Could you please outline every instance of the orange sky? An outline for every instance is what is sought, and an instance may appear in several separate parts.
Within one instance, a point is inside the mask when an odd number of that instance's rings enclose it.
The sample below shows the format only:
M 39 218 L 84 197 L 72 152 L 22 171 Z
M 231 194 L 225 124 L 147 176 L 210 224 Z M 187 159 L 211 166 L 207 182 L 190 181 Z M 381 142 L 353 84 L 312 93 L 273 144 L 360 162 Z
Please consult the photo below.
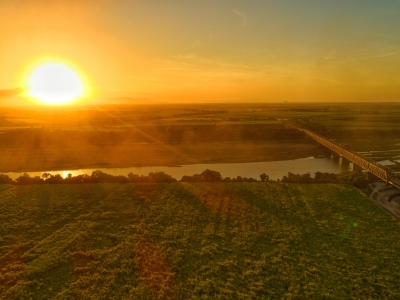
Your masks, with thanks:
M 29 63 L 44 56 L 58 57 L 73 62 L 87 75 L 93 90 L 90 101 L 119 97 L 149 98 L 158 101 L 186 102 L 263 101 L 391 101 L 400 100 L 400 1 L 390 1 L 306 1 L 206 0 L 202 1 L 122 0 L 118 1 L 62 0 L 0 0 L 0 36 L 2 43 L 0 50 L 0 90 L 8 90 L 20 87 L 21 74 Z

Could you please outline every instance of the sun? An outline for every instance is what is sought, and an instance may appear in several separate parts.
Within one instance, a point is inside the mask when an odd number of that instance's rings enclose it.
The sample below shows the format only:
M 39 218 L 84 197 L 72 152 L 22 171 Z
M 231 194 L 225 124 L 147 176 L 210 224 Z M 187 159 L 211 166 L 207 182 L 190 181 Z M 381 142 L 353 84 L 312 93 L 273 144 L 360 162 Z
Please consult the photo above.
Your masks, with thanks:
M 28 76 L 27 81 L 27 95 L 40 101 L 43 103 L 51 105 L 61 105 L 69 103 L 84 95 L 85 91 L 85 86 L 82 79 L 74 69 L 66 64 L 61 62 L 45 62 L 35 67 Z

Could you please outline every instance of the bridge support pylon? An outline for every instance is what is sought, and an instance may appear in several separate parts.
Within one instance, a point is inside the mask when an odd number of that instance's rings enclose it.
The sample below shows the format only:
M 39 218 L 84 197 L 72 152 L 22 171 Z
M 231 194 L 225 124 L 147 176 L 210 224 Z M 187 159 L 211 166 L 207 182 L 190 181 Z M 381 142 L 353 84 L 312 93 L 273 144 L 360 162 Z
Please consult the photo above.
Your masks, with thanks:
M 345 157 L 341 156 L 340 159 L 342 165 L 349 165 L 350 164 L 350 160 L 346 159 Z
M 353 172 L 362 172 L 363 168 L 355 163 L 353 163 Z

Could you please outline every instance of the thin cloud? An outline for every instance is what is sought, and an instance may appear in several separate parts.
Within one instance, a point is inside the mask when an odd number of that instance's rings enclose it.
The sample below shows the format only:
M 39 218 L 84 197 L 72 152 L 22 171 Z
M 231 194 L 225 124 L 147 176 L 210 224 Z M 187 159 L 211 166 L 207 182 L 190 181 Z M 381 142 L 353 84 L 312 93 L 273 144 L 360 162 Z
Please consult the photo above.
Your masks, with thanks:
M 16 96 L 23 92 L 24 91 L 20 88 L 16 88 L 12 89 L 6 89 L 0 90 L 0 98 L 5 98 L 9 97 Z
M 400 51 L 396 52 L 393 52 L 382 55 L 381 57 L 384 57 L 396 55 L 400 54 Z
M 248 18 L 247 15 L 237 9 L 232 9 L 232 10 L 235 14 L 241 18 L 242 27 L 245 27 L 246 26 L 248 22 Z

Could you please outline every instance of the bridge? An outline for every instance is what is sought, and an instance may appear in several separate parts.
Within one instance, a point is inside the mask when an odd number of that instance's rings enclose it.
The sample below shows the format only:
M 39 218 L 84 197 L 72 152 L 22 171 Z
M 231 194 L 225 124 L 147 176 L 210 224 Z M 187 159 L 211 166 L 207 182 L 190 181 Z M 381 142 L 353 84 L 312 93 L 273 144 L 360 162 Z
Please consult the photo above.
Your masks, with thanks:
M 366 170 L 377 177 L 381 179 L 387 183 L 400 188 L 400 180 L 398 180 L 395 171 L 372 160 L 356 152 L 346 148 L 345 146 L 336 143 L 320 135 L 309 130 L 304 129 L 292 126 L 295 128 L 305 133 L 313 139 L 319 143 L 340 155 L 355 164 Z

